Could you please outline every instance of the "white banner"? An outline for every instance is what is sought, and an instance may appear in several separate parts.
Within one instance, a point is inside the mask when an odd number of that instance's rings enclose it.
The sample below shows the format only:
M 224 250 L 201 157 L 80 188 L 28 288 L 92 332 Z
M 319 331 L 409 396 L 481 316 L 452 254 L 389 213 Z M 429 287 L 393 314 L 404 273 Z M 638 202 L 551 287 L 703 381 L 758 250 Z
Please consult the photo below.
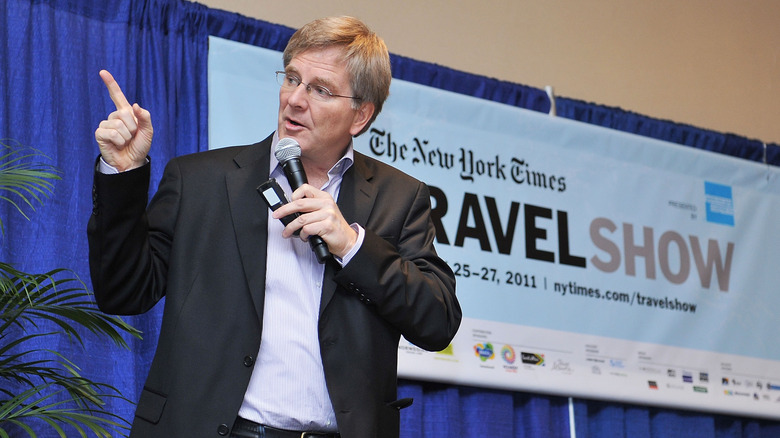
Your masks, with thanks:
M 780 234 L 773 230 L 780 213 L 780 172 L 777 168 L 567 120 L 394 79 L 389 100 L 370 131 L 355 140 L 356 149 L 411 174 L 431 186 L 434 217 L 437 224 L 437 250 L 457 274 L 457 292 L 464 311 L 464 324 L 449 349 L 429 354 L 402 340 L 398 371 L 403 377 L 756 416 L 780 419 L 780 347 L 772 337 L 780 307 L 780 271 L 770 266 L 780 256 Z M 273 72 L 281 68 L 281 53 L 212 38 L 209 64 L 210 144 L 218 147 L 261 140 L 275 129 L 278 94 Z

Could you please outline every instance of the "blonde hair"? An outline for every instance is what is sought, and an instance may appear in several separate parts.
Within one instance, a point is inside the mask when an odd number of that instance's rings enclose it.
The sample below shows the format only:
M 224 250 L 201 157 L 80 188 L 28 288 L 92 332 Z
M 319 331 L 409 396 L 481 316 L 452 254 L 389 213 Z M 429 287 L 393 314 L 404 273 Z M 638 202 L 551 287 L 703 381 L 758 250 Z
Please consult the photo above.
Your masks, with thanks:
M 284 50 L 283 59 L 285 69 L 294 57 L 310 49 L 321 49 L 335 46 L 344 47 L 344 59 L 347 65 L 352 91 L 359 99 L 353 99 L 353 108 L 359 108 L 361 102 L 371 102 L 375 109 L 374 114 L 359 135 L 366 131 L 380 112 L 387 97 L 392 76 L 388 50 L 383 40 L 366 26 L 362 21 L 353 17 L 344 16 L 318 19 L 305 25 L 294 33 Z

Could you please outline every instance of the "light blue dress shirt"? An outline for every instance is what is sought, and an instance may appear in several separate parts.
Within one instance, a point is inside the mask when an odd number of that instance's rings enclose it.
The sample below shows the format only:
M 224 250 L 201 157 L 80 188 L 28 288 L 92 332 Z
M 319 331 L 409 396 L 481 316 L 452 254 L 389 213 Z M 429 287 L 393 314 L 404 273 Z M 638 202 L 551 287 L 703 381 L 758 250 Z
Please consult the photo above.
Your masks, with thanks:
M 268 227 L 268 252 L 262 339 L 258 356 L 239 416 L 258 423 L 284 429 L 332 432 L 338 431 L 335 414 L 327 391 L 319 346 L 318 323 L 321 294 L 325 265 L 318 262 L 309 244 L 296 237 L 286 239 L 282 237 L 283 224 L 272 216 L 269 208 Z M 353 150 L 351 144 L 347 152 L 328 172 L 329 179 L 321 189 L 337 199 L 344 174 L 353 163 Z M 275 156 L 271 153 L 270 176 L 276 179 L 290 199 L 291 188 Z M 338 263 L 346 264 L 358 250 L 365 234 L 364 230 L 356 224 L 351 225 L 359 234 L 357 245 Z M 275 136 L 272 149 L 278 140 Z

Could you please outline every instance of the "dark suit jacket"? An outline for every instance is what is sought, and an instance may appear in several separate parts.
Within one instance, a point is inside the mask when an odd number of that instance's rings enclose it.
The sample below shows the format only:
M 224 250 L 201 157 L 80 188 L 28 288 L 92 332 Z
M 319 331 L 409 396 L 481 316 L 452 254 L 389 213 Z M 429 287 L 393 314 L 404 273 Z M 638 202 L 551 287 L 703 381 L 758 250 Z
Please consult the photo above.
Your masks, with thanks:
M 157 350 L 137 408 L 131 437 L 216 437 L 228 434 L 242 401 L 261 342 L 266 262 L 267 209 L 255 188 L 268 178 L 271 137 L 254 145 L 221 149 L 175 158 L 168 163 L 157 193 L 147 207 L 150 165 L 116 175 L 95 174 L 93 211 L 88 227 L 91 278 L 98 305 L 105 313 L 134 314 L 145 312 L 166 296 Z M 319 340 L 326 381 L 342 437 L 396 437 L 399 433 L 399 414 L 396 399 L 397 347 L 400 335 L 422 348 L 435 351 L 447 347 L 462 319 L 452 272 L 433 250 L 435 231 L 430 216 L 430 201 L 427 186 L 393 168 L 356 152 L 354 165 L 345 174 L 337 203 L 348 223 L 357 222 L 366 229 L 365 243 L 344 269 L 333 263 L 326 266 L 319 321 Z

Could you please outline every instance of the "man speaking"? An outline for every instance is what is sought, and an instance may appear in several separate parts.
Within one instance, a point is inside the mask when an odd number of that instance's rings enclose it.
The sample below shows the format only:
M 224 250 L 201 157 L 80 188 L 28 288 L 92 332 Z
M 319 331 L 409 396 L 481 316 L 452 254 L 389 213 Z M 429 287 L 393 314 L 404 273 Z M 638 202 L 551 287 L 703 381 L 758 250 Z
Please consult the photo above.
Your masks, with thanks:
M 400 336 L 429 351 L 446 348 L 462 320 L 452 271 L 437 255 L 433 243 L 435 235 L 427 186 L 395 169 L 352 150 L 352 138 L 366 131 L 379 113 L 388 94 L 391 77 L 389 58 L 384 42 L 356 18 L 342 17 L 312 21 L 294 34 L 284 52 L 284 70 L 274 73 L 280 84 L 278 130 L 258 144 L 220 149 L 174 158 L 167 165 L 154 198 L 147 204 L 151 162 L 147 157 L 153 138 L 152 116 L 138 104 L 130 105 L 114 78 L 104 70 L 100 74 L 117 109 L 94 132 L 101 152 L 94 179 L 94 208 L 88 227 L 91 278 L 99 307 L 110 314 L 137 314 L 150 310 L 162 297 L 166 298 L 158 345 L 133 421 L 131 437 L 392 437 L 399 436 L 399 410 L 409 402 L 397 399 L 397 348 Z M 292 190 L 275 148 L 282 138 L 299 146 L 298 160 L 307 179 Z M 268 208 L 256 188 L 273 178 L 291 200 L 274 211 Z M 313 250 L 312 239 L 324 242 L 326 251 L 321 259 Z

